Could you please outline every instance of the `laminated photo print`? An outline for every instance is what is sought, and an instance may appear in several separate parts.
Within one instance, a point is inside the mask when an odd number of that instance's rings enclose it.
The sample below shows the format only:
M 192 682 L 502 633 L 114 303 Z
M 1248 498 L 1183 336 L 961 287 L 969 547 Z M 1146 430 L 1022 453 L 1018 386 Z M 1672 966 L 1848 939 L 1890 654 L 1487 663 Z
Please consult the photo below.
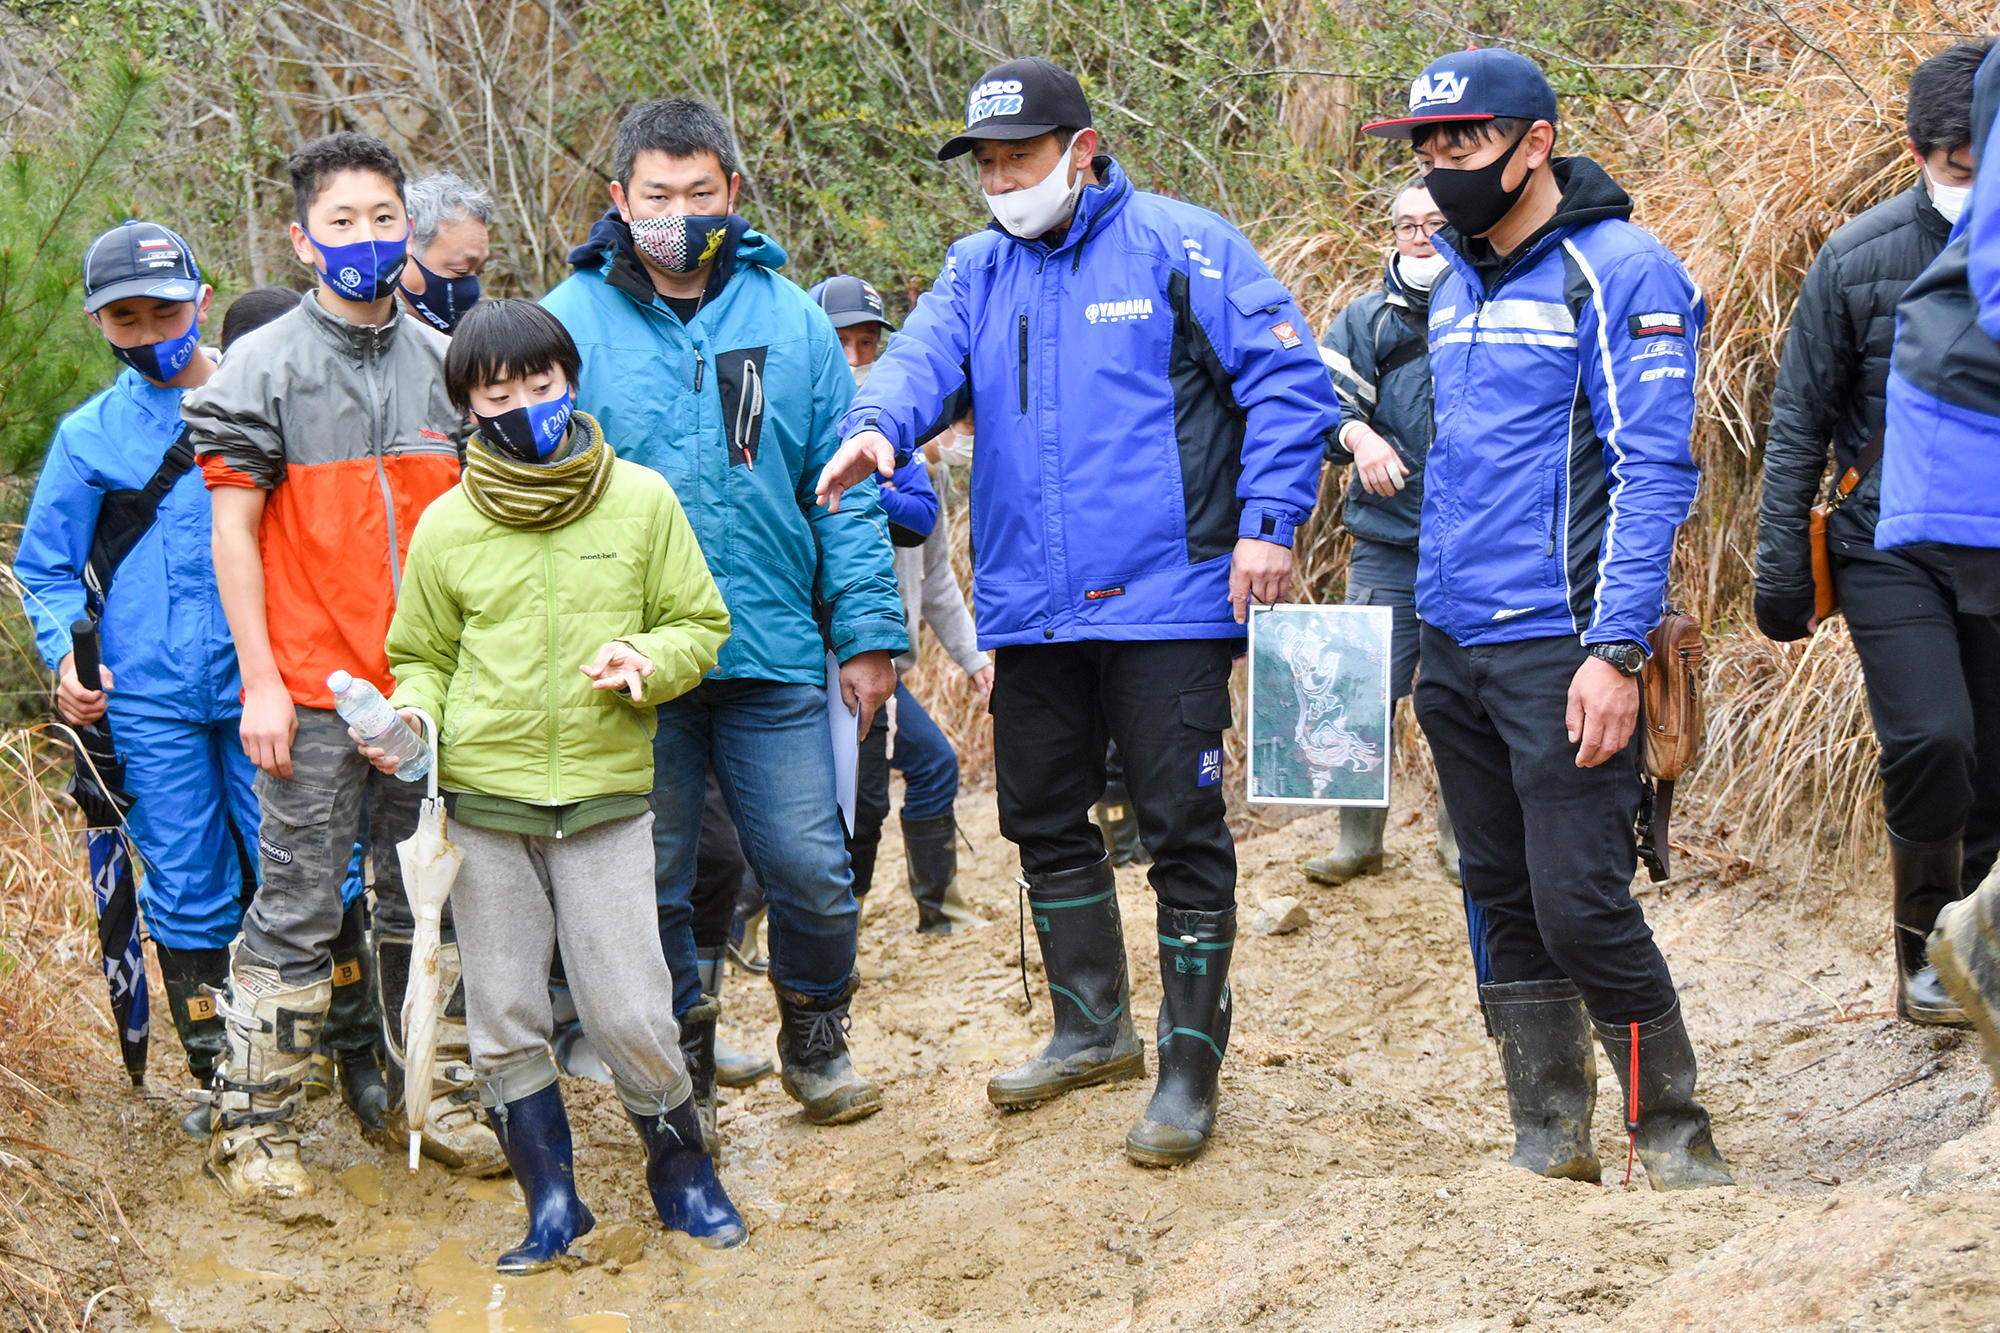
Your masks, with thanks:
M 1284 604 L 1250 611 L 1247 796 L 1251 802 L 1329 806 L 1387 807 L 1389 799 L 1392 700 L 1390 690 L 1392 612 L 1386 607 Z

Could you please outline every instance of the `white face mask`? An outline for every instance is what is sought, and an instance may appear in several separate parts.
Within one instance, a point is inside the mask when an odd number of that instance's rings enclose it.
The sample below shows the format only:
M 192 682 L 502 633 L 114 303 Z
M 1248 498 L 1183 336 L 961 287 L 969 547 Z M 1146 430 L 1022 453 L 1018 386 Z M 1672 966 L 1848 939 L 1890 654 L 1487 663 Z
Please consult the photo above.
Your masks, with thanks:
M 1434 252 L 1431 256 L 1415 257 L 1398 254 L 1396 261 L 1396 272 L 1398 280 L 1403 286 L 1414 291 L 1427 292 L 1434 286 L 1435 282 L 1448 266 L 1448 262 L 1442 254 Z
M 1934 206 L 1949 222 L 1956 224 L 1968 203 L 1972 187 L 1943 185 L 1934 179 L 1926 169 L 1925 176 Z
M 856 387 L 861 387 L 868 380 L 874 362 L 851 367 Z
M 1003 194 L 984 194 L 985 202 L 1002 228 L 1020 239 L 1035 239 L 1071 218 L 1085 181 L 1080 171 L 1073 183 L 1068 180 L 1070 155 L 1080 134 L 1080 130 L 1065 148 L 1053 170 L 1035 185 Z

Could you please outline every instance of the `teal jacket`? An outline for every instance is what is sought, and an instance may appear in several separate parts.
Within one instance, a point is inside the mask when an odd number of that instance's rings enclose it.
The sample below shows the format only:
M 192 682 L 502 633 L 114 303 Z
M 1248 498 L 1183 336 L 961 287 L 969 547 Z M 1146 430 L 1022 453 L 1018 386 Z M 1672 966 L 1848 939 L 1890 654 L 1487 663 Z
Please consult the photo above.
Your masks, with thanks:
M 780 247 L 734 218 L 698 312 L 685 324 L 657 296 L 614 210 L 569 257 L 574 273 L 542 300 L 570 332 L 582 355 L 577 407 L 596 418 L 619 455 L 664 474 L 679 498 L 730 613 L 732 633 L 711 676 L 823 685 L 828 647 L 843 661 L 863 651 L 905 652 L 909 645 L 886 524 L 873 480 L 849 493 L 837 514 L 815 504 L 817 475 L 840 446 L 836 426 L 852 399 L 853 379 L 828 316 L 802 290 L 777 272 L 787 258 Z M 825 637 L 815 616 L 815 592 L 821 600 Z

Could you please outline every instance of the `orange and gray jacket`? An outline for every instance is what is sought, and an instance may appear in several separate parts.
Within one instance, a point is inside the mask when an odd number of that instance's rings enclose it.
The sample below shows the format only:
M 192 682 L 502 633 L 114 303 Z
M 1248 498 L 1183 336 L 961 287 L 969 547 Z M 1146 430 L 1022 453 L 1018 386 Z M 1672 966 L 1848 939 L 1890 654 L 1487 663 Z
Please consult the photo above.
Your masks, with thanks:
M 336 668 L 370 680 L 387 695 L 393 687 L 384 648 L 411 533 L 428 503 L 457 483 L 467 422 L 448 402 L 441 371 L 448 339 L 401 311 L 381 327 L 356 326 L 334 316 L 309 295 L 297 308 L 238 340 L 212 380 L 184 396 L 181 409 L 208 487 L 252 486 L 269 492 L 259 531 L 271 647 L 292 698 L 300 706 L 332 708 L 325 677 Z

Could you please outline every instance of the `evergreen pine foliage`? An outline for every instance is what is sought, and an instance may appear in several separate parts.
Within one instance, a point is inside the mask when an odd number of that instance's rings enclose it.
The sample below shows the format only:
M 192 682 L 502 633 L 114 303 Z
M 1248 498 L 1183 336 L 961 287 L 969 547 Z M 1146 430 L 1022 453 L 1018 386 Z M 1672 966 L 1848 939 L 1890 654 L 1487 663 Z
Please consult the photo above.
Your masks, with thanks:
M 130 212 L 115 201 L 149 129 L 153 71 L 125 60 L 111 57 L 77 83 L 76 113 L 45 138 L 16 140 L 0 163 L 0 470 L 21 471 L 39 459 L 60 416 L 109 380 L 116 369 L 82 311 L 81 257 L 92 238 Z

